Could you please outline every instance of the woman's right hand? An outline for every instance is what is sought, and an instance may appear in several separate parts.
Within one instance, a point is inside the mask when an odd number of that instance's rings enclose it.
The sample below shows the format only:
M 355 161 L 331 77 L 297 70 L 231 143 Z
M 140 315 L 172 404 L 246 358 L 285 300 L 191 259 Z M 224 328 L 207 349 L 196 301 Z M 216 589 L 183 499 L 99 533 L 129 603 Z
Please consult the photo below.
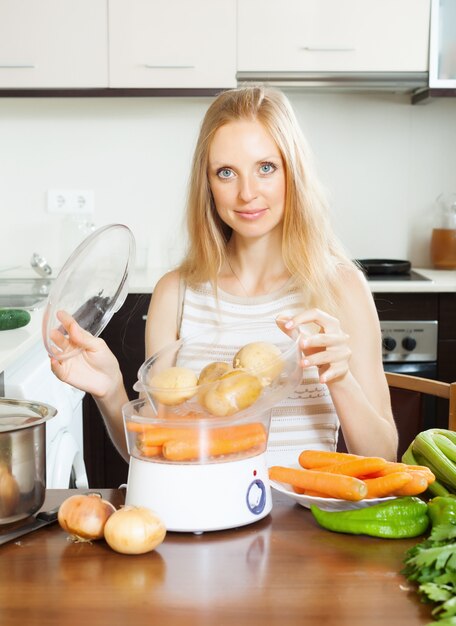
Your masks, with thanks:
M 61 361 L 51 356 L 51 368 L 54 374 L 61 380 L 92 395 L 97 398 L 102 398 L 114 391 L 118 385 L 122 383 L 122 376 L 117 359 L 102 339 L 95 337 L 87 331 L 80 327 L 73 317 L 64 311 L 58 311 L 57 317 L 68 335 L 65 335 L 57 329 L 51 331 L 50 338 L 63 353 L 76 349 L 80 350 L 74 355 Z

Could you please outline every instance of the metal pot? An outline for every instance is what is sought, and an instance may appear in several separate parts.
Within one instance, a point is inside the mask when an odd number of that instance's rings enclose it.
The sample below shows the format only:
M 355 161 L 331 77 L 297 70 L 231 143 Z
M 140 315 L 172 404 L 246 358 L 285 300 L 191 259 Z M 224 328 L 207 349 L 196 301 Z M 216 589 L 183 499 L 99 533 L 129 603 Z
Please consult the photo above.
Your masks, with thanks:
M 0 398 L 0 525 L 9 524 L 28 517 L 39 510 L 45 500 L 46 472 L 46 449 L 45 422 L 56 415 L 57 410 L 51 406 L 43 403 Z

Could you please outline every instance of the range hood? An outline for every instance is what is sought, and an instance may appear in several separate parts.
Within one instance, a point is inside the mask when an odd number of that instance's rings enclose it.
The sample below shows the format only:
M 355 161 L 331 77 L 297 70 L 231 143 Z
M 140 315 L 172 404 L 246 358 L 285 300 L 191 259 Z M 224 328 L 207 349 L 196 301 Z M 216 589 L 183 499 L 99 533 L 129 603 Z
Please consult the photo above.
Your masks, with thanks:
M 388 92 L 410 94 L 428 87 L 429 81 L 428 72 L 253 72 L 243 71 L 237 73 L 236 77 L 239 85 L 246 82 L 259 82 L 268 84 L 279 88 L 296 89 L 303 91 L 321 92 L 336 91 L 340 93 L 349 92 Z

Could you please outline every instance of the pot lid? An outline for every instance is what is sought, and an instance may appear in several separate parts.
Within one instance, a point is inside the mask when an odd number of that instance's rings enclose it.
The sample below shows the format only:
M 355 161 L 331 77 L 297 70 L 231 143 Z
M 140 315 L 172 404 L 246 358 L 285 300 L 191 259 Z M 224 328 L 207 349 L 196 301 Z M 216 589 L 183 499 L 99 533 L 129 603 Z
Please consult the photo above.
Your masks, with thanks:
M 45 403 L 19 400 L 4 398 L 0 398 L 0 432 L 8 432 L 38 425 L 53 417 L 57 414 L 57 410 L 53 407 Z
M 382 275 L 393 274 L 407 274 L 411 268 L 411 264 L 408 260 L 385 259 L 357 259 L 356 262 L 366 271 L 367 275 L 382 274 Z
M 68 336 L 57 317 L 57 313 L 62 310 L 71 314 L 82 328 L 96 337 L 100 334 L 113 316 L 122 306 L 128 293 L 128 275 L 135 258 L 135 243 L 133 235 L 127 226 L 120 224 L 112 224 L 100 228 L 86 238 L 74 251 L 64 265 L 51 287 L 43 317 L 42 333 L 44 344 L 49 355 L 62 360 L 77 354 L 81 350 L 69 344 L 64 348 L 57 345 L 52 338 L 54 332 L 58 331 L 66 337 Z

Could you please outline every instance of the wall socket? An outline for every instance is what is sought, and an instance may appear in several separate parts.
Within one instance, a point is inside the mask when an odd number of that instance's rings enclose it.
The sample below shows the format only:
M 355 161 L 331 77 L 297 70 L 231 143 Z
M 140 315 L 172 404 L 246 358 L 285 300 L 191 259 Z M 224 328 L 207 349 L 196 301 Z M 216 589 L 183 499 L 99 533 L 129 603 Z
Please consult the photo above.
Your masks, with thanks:
M 94 212 L 94 192 L 91 190 L 47 190 L 47 211 L 51 213 L 68 214 L 90 214 Z

